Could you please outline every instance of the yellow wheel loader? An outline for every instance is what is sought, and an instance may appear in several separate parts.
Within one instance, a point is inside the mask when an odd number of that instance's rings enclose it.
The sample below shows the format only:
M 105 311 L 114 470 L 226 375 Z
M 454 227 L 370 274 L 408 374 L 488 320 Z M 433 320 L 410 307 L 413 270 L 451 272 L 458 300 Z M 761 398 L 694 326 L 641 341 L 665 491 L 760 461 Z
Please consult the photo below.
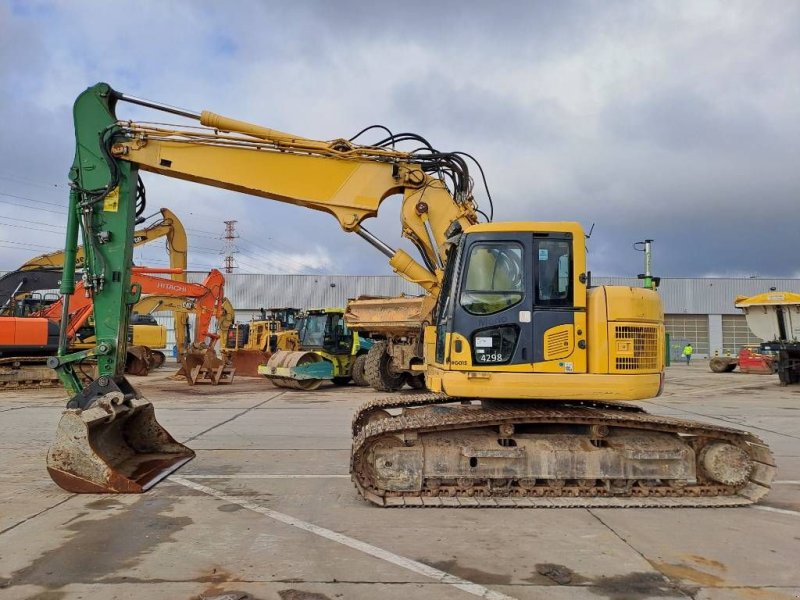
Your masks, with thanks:
M 258 367 L 266 363 L 277 350 L 290 351 L 299 349 L 299 340 L 295 329 L 298 318 L 302 311 L 297 308 L 272 308 L 261 310 L 260 318 L 252 320 L 247 323 L 234 323 L 227 328 L 222 350 L 236 370 L 238 375 L 248 377 L 260 377 Z

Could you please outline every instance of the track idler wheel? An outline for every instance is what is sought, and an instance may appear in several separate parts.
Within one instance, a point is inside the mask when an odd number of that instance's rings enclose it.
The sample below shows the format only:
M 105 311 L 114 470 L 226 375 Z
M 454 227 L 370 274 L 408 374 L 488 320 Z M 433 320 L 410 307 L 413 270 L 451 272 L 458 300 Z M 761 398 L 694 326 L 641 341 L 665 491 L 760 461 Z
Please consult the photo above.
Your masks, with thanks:
M 724 442 L 711 442 L 700 451 L 699 462 L 704 472 L 710 479 L 725 485 L 737 486 L 747 482 L 754 466 L 746 451 L 732 444 Z

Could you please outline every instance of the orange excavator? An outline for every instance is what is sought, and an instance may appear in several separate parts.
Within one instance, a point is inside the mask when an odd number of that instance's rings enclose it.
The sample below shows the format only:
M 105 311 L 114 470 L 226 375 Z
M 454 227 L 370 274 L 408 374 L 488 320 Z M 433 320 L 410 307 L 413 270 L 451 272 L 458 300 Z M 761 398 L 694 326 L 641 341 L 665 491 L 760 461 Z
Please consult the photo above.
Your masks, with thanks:
M 59 298 L 49 291 L 59 288 L 65 256 L 64 249 L 31 258 L 15 270 L 0 277 L 0 389 L 11 388 L 49 387 L 59 383 L 56 373 L 45 364 L 46 357 L 58 346 L 53 327 L 58 327 L 59 315 L 53 315 L 49 333 L 45 335 L 43 321 L 19 319 L 41 316 L 48 306 Z M 165 237 L 167 251 L 173 280 L 185 282 L 188 250 L 187 237 L 183 224 L 173 212 L 164 207 L 152 216 L 161 216 L 133 233 L 133 246 L 138 247 Z M 166 334 L 163 327 L 152 324 L 132 321 L 133 337 L 127 351 L 124 372 L 136 375 L 146 375 L 150 369 L 163 363 L 163 354 L 154 348 L 161 347 L 154 340 L 164 340 Z M 86 321 L 69 343 L 72 349 L 86 348 L 95 344 L 94 332 L 90 321 Z M 176 343 L 180 353 L 186 348 L 185 332 L 188 315 L 185 311 L 174 311 Z M 78 246 L 75 257 L 76 266 L 83 267 L 85 259 L 84 247 Z M 137 223 L 147 221 L 151 218 L 140 218 Z
M 190 384 L 205 380 L 215 384 L 231 381 L 234 373 L 215 354 L 214 347 L 219 337 L 212 325 L 212 320 L 224 323 L 224 275 L 213 268 L 202 283 L 190 283 L 154 276 L 156 274 L 174 274 L 177 269 L 156 269 L 144 267 L 133 267 L 132 284 L 142 295 L 178 298 L 191 304 L 196 315 L 195 340 L 187 352 L 181 356 L 182 370 Z M 0 361 L 4 355 L 13 355 L 12 363 L 2 367 L 10 372 L 1 380 L 9 387 L 51 380 L 53 371 L 46 364 L 46 357 L 53 354 L 58 346 L 59 324 L 63 308 L 63 300 L 59 300 L 25 317 L 0 317 Z M 93 309 L 92 300 L 85 293 L 83 284 L 79 283 L 70 298 L 65 334 L 71 344 L 83 338 Z
M 215 313 L 214 303 L 220 301 L 216 296 L 208 295 L 198 298 L 182 296 L 154 295 L 142 298 L 133 308 L 132 321 L 152 318 L 153 313 L 167 311 L 187 316 L 191 313 L 199 317 L 195 321 L 194 340 L 203 340 L 209 336 L 207 331 L 210 321 L 206 317 Z M 218 358 L 215 351 L 209 352 L 207 347 L 192 343 L 178 354 L 182 367 L 175 375 L 185 377 L 189 372 L 188 382 L 193 385 L 199 381 L 214 383 L 227 383 L 232 381 L 233 373 L 238 371 L 235 362 L 229 360 L 230 355 L 223 352 L 222 358 Z M 221 299 L 221 313 L 217 320 L 216 332 L 224 332 L 229 330 L 234 321 L 235 311 L 230 301 L 226 298 Z M 187 361 L 197 363 L 193 358 L 198 355 L 203 359 L 198 370 L 196 365 L 187 370 L 186 365 Z M 216 374 L 221 364 L 225 367 L 218 378 Z M 204 361 L 208 376 L 201 372 Z M 186 349 L 195 349 L 187 354 Z M 190 376 L 194 371 L 194 377 Z

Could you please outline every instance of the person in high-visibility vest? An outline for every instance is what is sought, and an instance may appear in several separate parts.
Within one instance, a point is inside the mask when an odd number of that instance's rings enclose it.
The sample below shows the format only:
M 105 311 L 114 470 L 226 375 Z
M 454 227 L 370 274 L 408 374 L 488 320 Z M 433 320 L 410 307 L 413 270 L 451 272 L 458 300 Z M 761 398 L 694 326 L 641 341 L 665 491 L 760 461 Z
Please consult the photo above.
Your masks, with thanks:
M 693 352 L 693 348 L 691 344 L 692 343 L 687 343 L 684 347 L 682 353 L 686 361 L 687 367 L 690 363 Z

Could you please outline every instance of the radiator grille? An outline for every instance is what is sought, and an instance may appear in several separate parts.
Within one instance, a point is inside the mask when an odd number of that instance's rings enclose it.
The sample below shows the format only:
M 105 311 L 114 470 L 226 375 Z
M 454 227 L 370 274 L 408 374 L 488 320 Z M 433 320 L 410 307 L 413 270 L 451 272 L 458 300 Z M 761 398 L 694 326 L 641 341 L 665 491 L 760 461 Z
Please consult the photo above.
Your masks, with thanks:
M 553 359 L 570 353 L 570 329 L 565 328 L 553 333 L 547 334 L 545 355 L 547 359 Z
M 650 370 L 659 368 L 659 343 L 658 328 L 653 326 L 618 326 L 615 329 L 616 353 L 616 369 L 625 371 L 638 370 Z

